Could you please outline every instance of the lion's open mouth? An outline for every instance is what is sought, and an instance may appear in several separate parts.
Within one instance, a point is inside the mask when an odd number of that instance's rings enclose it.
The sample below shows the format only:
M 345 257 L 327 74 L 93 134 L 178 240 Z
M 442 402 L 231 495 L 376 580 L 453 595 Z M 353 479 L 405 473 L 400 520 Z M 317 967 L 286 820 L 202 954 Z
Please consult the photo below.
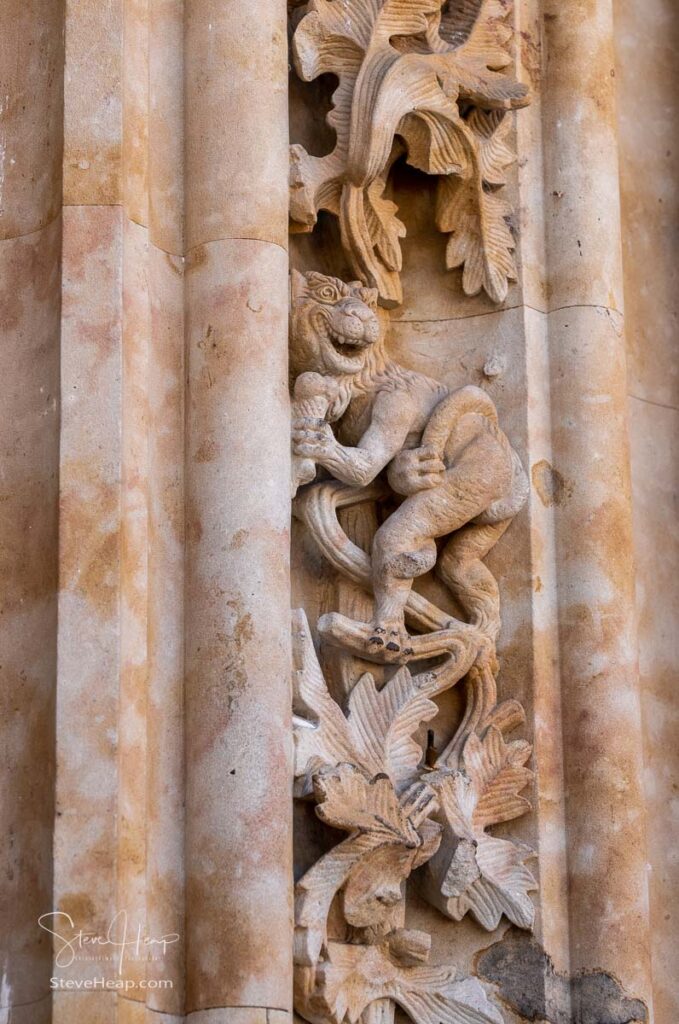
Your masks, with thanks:
M 329 341 L 336 352 L 341 355 L 350 357 L 358 355 L 362 349 L 366 347 L 369 343 L 364 337 L 359 338 L 347 336 L 332 326 L 328 322 L 324 326 L 326 339 Z

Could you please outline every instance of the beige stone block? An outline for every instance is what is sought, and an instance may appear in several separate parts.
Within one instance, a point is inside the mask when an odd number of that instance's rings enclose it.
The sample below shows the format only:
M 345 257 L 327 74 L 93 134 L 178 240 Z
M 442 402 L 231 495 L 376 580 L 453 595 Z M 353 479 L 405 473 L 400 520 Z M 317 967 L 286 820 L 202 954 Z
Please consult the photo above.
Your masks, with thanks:
M 77 207 L 64 211 L 61 375 L 62 403 L 60 485 L 60 528 L 57 746 L 54 907 L 73 921 L 69 934 L 82 930 L 105 935 L 117 909 L 115 886 L 119 661 L 120 537 L 120 387 L 121 214 L 118 207 Z M 78 957 L 72 968 L 54 971 L 59 977 L 74 979 L 112 974 L 112 965 Z M 93 1007 L 112 998 L 107 992 L 93 992 L 86 995 Z
M 137 224 L 148 226 L 149 94 L 149 5 L 147 0 L 123 0 L 123 48 L 124 56 L 122 88 L 123 92 L 122 131 L 122 187 L 123 203 L 128 217 Z
M 148 511 L 148 677 L 146 835 L 146 887 L 148 931 L 152 936 L 179 935 L 181 940 L 156 951 L 159 959 L 147 963 L 148 980 L 172 980 L 172 988 L 150 988 L 146 994 L 147 1005 L 157 1012 L 180 1013 L 184 1000 L 184 741 L 183 729 L 184 621 L 184 521 L 183 462 L 184 440 L 184 309 L 183 260 L 149 246 L 149 286 L 150 320 L 148 387 L 148 458 L 149 462 Z
M 0 149 L 0 240 L 37 231 L 55 218 L 61 206 L 63 97 L 63 24 L 64 10 L 62 0 L 5 0 L 0 11 L 0 122 L 2 134 Z
M 147 1024 L 147 1015 L 143 993 L 137 992 L 128 992 L 124 994 L 120 992 L 117 996 L 116 1009 L 117 1013 L 116 1024 Z
M 268 1014 L 272 1012 L 263 1007 L 231 1006 L 200 1011 L 193 1013 L 189 1013 L 186 1019 L 188 1024 L 268 1024 Z
M 147 695 L 148 509 L 148 409 L 147 386 L 150 313 L 148 299 L 148 230 L 123 217 L 123 270 L 121 429 L 120 664 L 118 764 L 119 774 L 117 887 L 119 909 L 127 913 L 130 930 L 134 933 L 146 924 L 146 799 Z M 146 965 L 142 960 L 129 960 L 126 976 L 135 981 L 145 978 Z M 136 990 L 129 993 L 131 999 L 141 998 Z
M 552 314 L 549 325 L 552 390 L 552 462 L 532 483 L 547 490 L 554 502 L 566 787 L 566 835 L 569 875 L 571 971 L 601 968 L 613 973 L 630 993 L 649 1002 L 648 897 L 646 871 L 645 822 L 632 555 L 629 451 L 627 442 L 624 360 L 620 318 L 606 309 L 571 309 Z
M 118 1024 L 116 1005 L 116 993 L 111 991 L 88 991 L 71 992 L 59 990 L 53 994 L 53 1011 L 52 1018 L 49 1024 L 72 1024 L 76 1021 L 85 1021 L 89 1024 Z
M 66 67 L 64 79 L 64 204 L 71 205 L 120 203 L 121 198 L 122 98 L 121 92 L 122 48 L 122 3 L 95 4 L 90 0 L 66 0 Z
M 286 10 L 284 0 L 273 0 L 259 6 L 254 19 L 251 5 L 241 0 L 226 5 L 219 0 L 188 0 L 184 3 L 186 32 L 185 41 L 187 130 L 186 135 L 186 176 L 187 248 L 224 237 L 261 239 L 287 248 L 288 222 L 288 142 Z
M 267 1009 L 267 1024 L 291 1024 L 291 1020 L 293 1015 L 289 1012 L 275 1009 Z
M 183 1014 L 177 1015 L 166 1013 L 156 1010 L 150 1010 L 147 1005 L 146 1011 L 145 1024 L 185 1024 L 187 1019 Z
M 287 385 L 287 256 L 279 246 L 243 240 L 214 243 L 194 249 L 187 270 L 187 432 L 186 447 L 187 527 L 186 714 L 187 770 L 187 1010 L 192 1011 L 238 1000 L 239 1005 L 288 1007 L 291 994 L 291 794 L 289 527 L 289 401 Z
M 0 579 L 2 583 L 2 661 L 0 691 L 1 755 L 5 782 L 0 807 L 0 828 L 4 837 L 0 894 L 0 960 L 5 966 L 4 1001 L 11 1005 L 35 1002 L 47 994 L 51 960 L 50 936 L 38 926 L 38 917 L 52 909 L 52 855 L 55 688 L 56 673 L 59 372 L 59 260 L 61 245 L 60 218 L 35 234 L 0 242 L 0 305 L 3 339 L 0 349 L 0 383 L 3 420 L 0 487 Z
M 37 1002 L 33 1002 L 23 1005 L 11 1007 L 7 1010 L 3 1008 L 3 1012 L 7 1014 L 7 1024 L 54 1024 L 54 1019 L 52 1015 L 52 1001 L 50 995 L 48 997 Z
M 175 254 L 183 254 L 184 174 L 184 80 L 183 69 L 184 35 L 183 0 L 155 0 L 149 7 L 149 171 L 149 218 L 150 240 L 162 249 Z
M 618 0 L 616 7 L 616 78 L 621 177 L 626 322 L 629 390 L 632 394 L 664 405 L 679 406 L 679 361 L 677 357 L 677 324 L 679 316 L 679 248 L 676 227 L 679 217 L 679 174 L 678 151 L 675 141 L 679 135 L 679 67 L 676 60 L 676 6 L 669 0 L 650 0 L 642 6 L 630 0 Z
M 677 991 L 675 957 L 677 922 L 675 911 L 679 880 L 679 867 L 676 856 L 676 837 L 679 824 L 679 711 L 677 707 L 677 677 L 679 669 L 679 642 L 676 635 L 679 616 L 679 412 L 630 398 L 629 407 L 632 450 L 632 480 L 634 507 L 634 549 L 636 564 L 636 589 L 639 620 L 639 644 L 645 767 L 644 786 L 648 824 L 648 852 L 655 1019 L 660 1024 L 679 1018 L 679 995 Z
M 548 281 L 548 310 L 575 305 L 598 305 L 623 311 L 614 56 L 611 0 L 581 0 L 576 16 L 570 17 L 558 0 L 548 0 L 544 7 L 543 126 Z

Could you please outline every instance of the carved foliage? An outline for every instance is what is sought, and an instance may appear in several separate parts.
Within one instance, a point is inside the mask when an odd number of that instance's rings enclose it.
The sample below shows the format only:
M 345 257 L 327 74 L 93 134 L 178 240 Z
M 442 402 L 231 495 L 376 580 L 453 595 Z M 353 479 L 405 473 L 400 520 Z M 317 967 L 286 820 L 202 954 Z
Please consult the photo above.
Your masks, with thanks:
M 403 883 L 413 870 L 426 862 L 437 850 L 442 826 L 429 818 L 438 806 L 434 789 L 416 776 L 422 750 L 411 738 L 420 723 L 436 714 L 436 705 L 419 692 L 418 682 L 404 668 L 379 692 L 370 673 L 362 676 L 350 695 L 347 717 L 330 695 L 316 658 L 304 613 L 297 613 L 295 636 L 299 667 L 295 673 L 296 698 L 318 719 L 315 727 L 306 719 L 295 719 L 295 773 L 298 779 L 298 795 L 314 794 L 320 819 L 350 835 L 319 860 L 298 883 L 296 891 L 296 962 L 312 966 L 327 946 L 327 922 L 333 900 L 341 889 L 343 917 L 351 927 L 377 929 L 390 927 L 392 909 L 403 900 Z
M 474 731 L 467 736 L 456 772 L 443 765 L 429 771 L 412 734 L 438 710 L 429 696 L 439 691 L 443 675 L 431 671 L 414 676 L 403 667 L 380 690 L 369 672 L 362 675 L 348 697 L 346 715 L 330 694 L 315 652 L 305 614 L 299 610 L 294 616 L 295 700 L 299 713 L 295 718 L 295 768 L 297 796 L 313 798 L 321 821 L 349 834 L 311 867 L 295 886 L 295 1006 L 313 1024 L 358 1022 L 371 1006 L 388 1001 L 401 1006 L 417 1024 L 501 1024 L 501 1017 L 476 979 L 459 980 L 453 968 L 423 966 L 429 954 L 429 936 L 402 928 L 405 882 L 413 870 L 427 864 L 426 896 L 447 915 L 458 920 L 469 910 L 485 928 L 495 929 L 503 912 L 517 925 L 531 927 L 533 910 L 528 893 L 536 884 L 523 863 L 530 851 L 509 841 L 487 835 L 487 827 L 523 814 L 530 806 L 521 793 L 532 777 L 525 765 L 531 747 L 523 741 L 506 742 L 497 726 L 488 726 L 482 739 Z M 353 933 L 352 944 L 335 941 L 328 932 L 332 909 L 338 899 L 341 919 Z
M 382 999 L 389 999 L 401 1006 L 416 1024 L 502 1024 L 502 1016 L 489 1000 L 482 985 L 474 979 L 459 980 L 453 967 L 413 966 L 428 957 L 429 937 L 418 932 L 396 930 L 379 945 L 363 946 L 330 943 L 326 960 L 316 968 L 297 970 L 295 989 L 295 1005 L 304 1016 L 315 1024 L 324 1024 L 329 1020 L 339 1024 L 355 1024 L 370 1006 Z
M 447 916 L 459 921 L 469 911 L 483 927 L 490 931 L 498 927 L 503 913 L 516 925 L 523 928 L 533 928 L 534 908 L 529 892 L 538 887 L 525 862 L 534 852 L 521 844 L 488 835 L 488 827 L 520 817 L 530 809 L 530 802 L 520 793 L 532 781 L 532 773 L 524 766 L 531 753 L 531 746 L 523 741 L 506 742 L 499 729 L 490 726 L 481 740 L 477 734 L 470 735 L 464 746 L 460 770 L 453 772 L 442 770 L 435 779 L 429 779 L 439 797 L 444 834 L 441 850 L 428 866 L 428 898 Z
M 500 625 L 499 588 L 483 561 L 526 500 L 521 463 L 500 428 L 490 396 L 476 387 L 454 391 L 385 359 L 373 296 L 363 287 L 308 273 L 292 315 L 294 396 L 294 510 L 341 582 L 331 609 L 316 622 L 334 687 L 331 693 L 321 669 L 304 612 L 294 614 L 295 796 L 313 801 L 320 820 L 345 836 L 317 860 L 297 883 L 295 906 L 295 1006 L 311 1024 L 391 1024 L 397 1003 L 419 1024 L 498 1024 L 502 1020 L 475 979 L 459 980 L 451 967 L 427 966 L 428 936 L 405 929 L 406 882 L 421 867 L 424 895 L 448 917 L 459 921 L 468 911 L 486 930 L 496 929 L 503 915 L 522 928 L 532 927 L 534 878 L 525 864 L 532 851 L 520 844 L 489 834 L 489 828 L 522 815 L 530 806 L 522 794 L 532 777 L 526 766 L 532 748 L 525 742 L 504 739 L 525 718 L 518 701 L 497 701 L 495 643 Z M 435 697 L 464 678 L 466 701 L 461 721 L 432 768 L 433 750 L 423 751 L 423 727 L 438 711 Z M 463 617 L 454 618 L 413 587 L 413 580 L 433 567 L 450 591 Z M 395 483 L 412 478 L 413 486 L 401 486 L 396 512 L 378 507 Z M 311 480 L 318 465 L 336 479 Z M 350 433 L 342 444 L 332 426 Z M 387 4 L 371 8 L 376 17 L 387 12 Z M 406 435 L 420 447 L 403 449 Z M 418 673 L 405 666 L 426 663 Z M 392 15 L 400 5 L 388 0 Z
M 505 169 L 513 159 L 504 112 L 527 102 L 527 88 L 502 72 L 511 61 L 506 45 L 512 34 L 505 22 L 507 12 L 500 0 L 472 0 L 450 5 L 442 16 L 442 0 L 311 0 L 293 38 L 293 58 L 300 77 L 307 81 L 329 71 L 339 78 L 328 120 L 337 135 L 334 152 L 320 158 L 309 156 L 300 145 L 291 146 L 291 217 L 300 230 L 313 230 L 319 208 L 339 216 L 343 247 L 357 276 L 378 289 L 383 305 L 392 306 L 400 302 L 401 237 L 406 233 L 394 203 L 383 196 L 392 161 L 405 149 L 407 162 L 428 174 L 440 176 L 436 218 L 440 230 L 451 234 L 445 259 L 449 268 L 464 266 L 463 287 L 469 295 L 484 289 L 495 302 L 506 296 L 508 278 L 514 278 L 513 238 L 507 224 L 510 206 L 494 192 L 505 183 Z
M 298 667 L 294 674 L 297 702 L 310 712 L 317 724 L 313 726 L 307 719 L 297 718 L 295 731 L 296 757 L 295 773 L 299 780 L 297 794 L 302 796 L 311 793 L 311 777 L 320 769 L 348 763 L 358 767 L 369 780 L 381 774 L 387 776 L 396 792 L 400 793 L 415 779 L 422 752 L 412 735 L 422 722 L 429 720 L 437 713 L 437 706 L 426 696 L 426 683 L 421 686 L 422 677 L 412 677 L 408 670 L 401 669 L 381 691 L 377 689 L 373 676 L 368 673 L 361 676 L 349 696 L 346 716 L 330 695 L 311 641 L 310 631 L 303 613 L 297 612 L 295 638 Z

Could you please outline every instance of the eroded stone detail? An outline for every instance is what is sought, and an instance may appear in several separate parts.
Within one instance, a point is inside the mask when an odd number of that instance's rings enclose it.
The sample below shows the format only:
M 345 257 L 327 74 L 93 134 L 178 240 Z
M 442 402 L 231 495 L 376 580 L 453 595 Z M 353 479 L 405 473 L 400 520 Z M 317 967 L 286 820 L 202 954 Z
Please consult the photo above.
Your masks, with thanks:
M 515 279 L 514 240 L 507 222 L 512 207 L 498 194 L 506 179 L 506 168 L 514 159 L 505 111 L 527 104 L 527 87 L 503 72 L 511 64 L 506 6 L 497 0 L 467 0 L 459 4 L 443 4 L 442 0 L 311 0 L 293 35 L 293 58 L 298 75 L 307 82 L 327 72 L 339 77 L 328 122 L 337 134 L 335 150 L 323 157 L 310 156 L 300 144 L 291 146 L 291 217 L 296 230 L 312 231 L 321 208 L 339 217 L 343 246 L 354 272 L 377 290 L 385 307 L 401 302 L 399 239 L 406 233 L 395 204 L 384 195 L 392 162 L 404 153 L 410 166 L 439 177 L 436 214 L 437 228 L 450 235 L 446 252 L 447 268 L 464 267 L 462 282 L 467 295 L 484 291 L 497 303 L 505 298 L 509 279 Z
M 531 781 L 529 743 L 505 737 L 525 719 L 517 701 L 497 702 L 495 645 L 500 625 L 499 586 L 482 561 L 526 501 L 528 483 L 520 461 L 499 426 L 491 398 L 479 387 L 449 388 L 391 362 L 385 351 L 386 314 L 378 310 L 376 290 L 312 272 L 292 275 L 293 509 L 348 589 L 338 589 L 338 610 L 320 616 L 317 627 L 327 657 L 336 659 L 344 695 L 327 685 L 303 610 L 294 614 L 296 797 L 314 801 L 319 819 L 347 836 L 316 861 L 297 883 L 295 910 L 296 1007 L 313 1024 L 392 1018 L 397 1003 L 419 1024 L 500 1022 L 502 1018 L 476 979 L 459 980 L 452 967 L 427 967 L 429 936 L 404 928 L 406 884 L 412 872 L 422 867 L 422 892 L 443 914 L 458 922 L 467 912 L 491 932 L 504 916 L 521 928 L 533 928 L 535 880 L 526 863 L 533 854 L 527 846 L 488 834 L 492 826 L 519 817 L 531 807 L 523 792 Z M 424 755 L 422 726 L 437 713 L 436 697 L 465 678 L 466 709 L 456 733 L 438 754 Z M 448 587 L 462 615 L 456 618 L 413 589 L 413 580 L 432 569 Z

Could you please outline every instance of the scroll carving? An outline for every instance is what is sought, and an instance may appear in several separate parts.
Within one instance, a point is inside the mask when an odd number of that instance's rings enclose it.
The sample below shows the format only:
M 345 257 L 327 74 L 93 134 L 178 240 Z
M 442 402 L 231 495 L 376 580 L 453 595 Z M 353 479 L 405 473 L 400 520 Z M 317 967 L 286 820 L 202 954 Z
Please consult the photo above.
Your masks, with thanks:
M 500 193 L 513 158 L 505 112 L 528 103 L 527 88 L 505 72 L 511 62 L 506 5 L 500 0 L 465 0 L 444 4 L 442 0 L 310 0 L 293 37 L 293 59 L 297 72 L 305 82 L 329 72 L 339 77 L 328 122 L 336 134 L 335 150 L 323 157 L 310 156 L 300 144 L 291 146 L 291 215 L 294 230 L 312 231 L 321 208 L 339 217 L 342 243 L 354 273 L 377 291 L 384 307 L 400 304 L 401 238 L 406 234 L 395 204 L 384 195 L 393 162 L 402 154 L 411 166 L 438 177 L 436 224 L 448 236 L 446 267 L 463 267 L 462 287 L 470 296 L 484 289 L 495 303 L 505 299 L 509 279 L 515 278 L 514 241 L 508 222 L 512 209 Z
M 397 1004 L 418 1024 L 501 1024 L 502 1018 L 477 978 L 460 979 L 453 967 L 428 965 L 430 936 L 406 927 L 406 885 L 416 871 L 424 898 L 454 922 L 469 914 L 484 928 L 493 932 L 503 916 L 521 928 L 532 928 L 534 878 L 527 864 L 533 853 L 526 845 L 492 834 L 493 826 L 516 819 L 531 808 L 524 793 L 532 780 L 529 743 L 507 737 L 525 718 L 517 700 L 497 701 L 495 645 L 500 627 L 499 588 L 483 559 L 504 534 L 528 496 L 522 463 L 501 429 L 491 397 L 477 387 L 450 388 L 392 362 L 385 350 L 388 315 L 379 309 L 376 289 L 311 272 L 292 275 L 291 366 L 293 389 L 293 508 L 339 579 L 337 608 L 320 616 L 316 625 L 326 663 L 334 666 L 332 684 L 321 666 L 304 611 L 294 615 L 295 796 L 313 802 L 318 818 L 344 836 L 306 871 L 295 886 L 295 1008 L 311 1024 L 389 1021 Z M 426 725 L 437 713 L 436 697 L 464 680 L 465 710 L 457 730 L 441 751 L 424 750 Z M 414 581 L 433 570 L 447 587 L 460 615 L 449 614 L 413 587 Z

